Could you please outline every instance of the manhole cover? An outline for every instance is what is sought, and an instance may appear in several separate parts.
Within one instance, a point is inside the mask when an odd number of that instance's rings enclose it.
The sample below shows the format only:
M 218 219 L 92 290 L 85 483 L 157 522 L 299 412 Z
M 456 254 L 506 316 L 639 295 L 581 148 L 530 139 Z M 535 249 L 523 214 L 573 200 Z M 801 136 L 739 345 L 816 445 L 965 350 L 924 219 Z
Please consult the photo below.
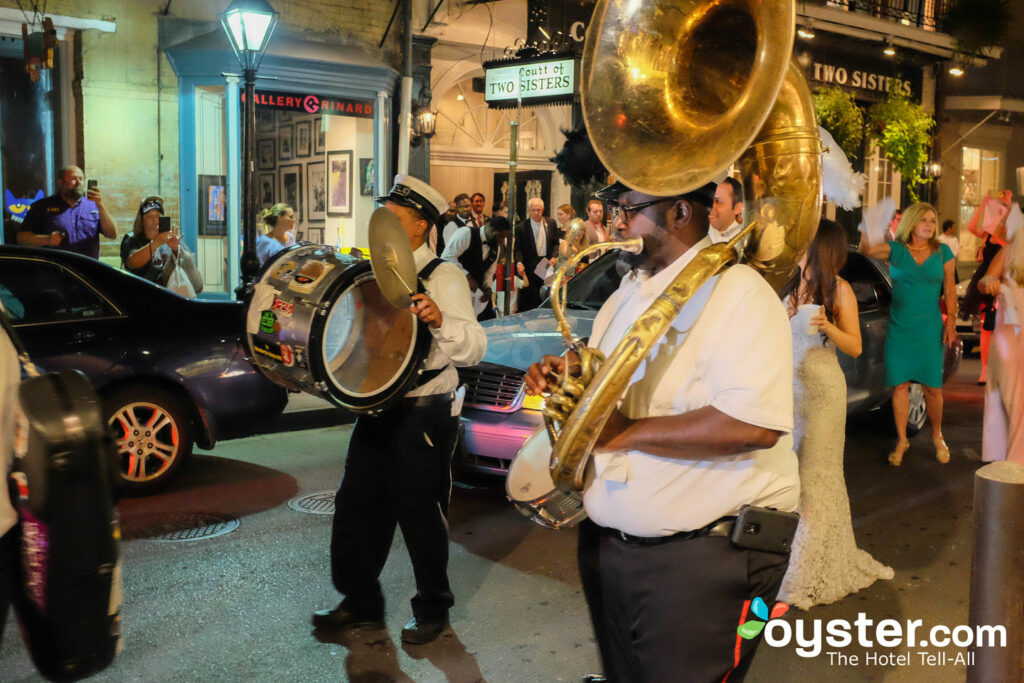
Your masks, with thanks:
M 335 510 L 335 502 L 336 491 L 330 490 L 305 495 L 294 498 L 288 502 L 288 506 L 292 509 L 301 512 L 328 515 L 334 514 Z
M 122 536 L 124 540 L 148 540 L 164 542 L 177 542 L 199 540 L 223 535 L 232 532 L 240 526 L 240 520 L 211 513 L 175 513 L 171 512 L 138 516 L 122 520 Z

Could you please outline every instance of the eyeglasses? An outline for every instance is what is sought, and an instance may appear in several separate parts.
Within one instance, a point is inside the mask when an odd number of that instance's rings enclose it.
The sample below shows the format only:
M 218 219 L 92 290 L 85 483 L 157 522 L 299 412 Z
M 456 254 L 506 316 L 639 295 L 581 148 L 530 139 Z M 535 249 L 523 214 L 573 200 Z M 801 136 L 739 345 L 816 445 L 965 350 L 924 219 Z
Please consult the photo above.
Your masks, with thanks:
M 621 215 L 623 223 L 628 223 L 630 219 L 630 214 L 635 213 L 643 209 L 656 204 L 669 201 L 674 201 L 676 197 L 666 197 L 627 206 L 621 206 L 616 203 L 610 203 L 609 209 L 613 222 L 619 219 Z

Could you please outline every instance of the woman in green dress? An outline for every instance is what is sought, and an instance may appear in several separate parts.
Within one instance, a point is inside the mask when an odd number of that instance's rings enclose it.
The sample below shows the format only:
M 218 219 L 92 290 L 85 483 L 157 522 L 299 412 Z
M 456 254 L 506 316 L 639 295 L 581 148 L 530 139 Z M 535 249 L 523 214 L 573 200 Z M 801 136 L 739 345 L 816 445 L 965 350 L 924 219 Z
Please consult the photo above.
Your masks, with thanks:
M 943 399 L 941 390 L 944 352 L 942 347 L 956 341 L 955 325 L 957 300 L 954 281 L 955 260 L 951 250 L 937 239 L 937 213 L 929 203 L 917 203 L 904 212 L 894 241 L 874 245 L 869 243 L 866 232 L 859 248 L 863 254 L 889 261 L 893 292 L 885 349 L 885 383 L 893 388 L 893 409 L 898 441 L 888 458 L 891 465 L 899 466 L 909 445 L 906 432 L 909 412 L 909 386 L 912 381 L 922 384 L 937 461 L 948 463 L 950 454 L 941 432 Z M 939 305 L 940 294 L 945 296 L 947 316 L 944 324 Z

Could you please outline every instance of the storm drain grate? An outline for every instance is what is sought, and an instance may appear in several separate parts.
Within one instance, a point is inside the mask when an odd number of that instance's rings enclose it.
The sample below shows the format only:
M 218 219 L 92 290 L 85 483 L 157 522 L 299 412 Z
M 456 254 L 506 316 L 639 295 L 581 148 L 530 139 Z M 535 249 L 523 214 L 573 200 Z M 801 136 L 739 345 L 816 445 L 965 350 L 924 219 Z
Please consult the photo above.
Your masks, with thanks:
M 315 514 L 330 515 L 335 513 L 335 499 L 336 491 L 330 490 L 300 496 L 289 500 L 288 505 L 291 509 L 301 512 Z
M 160 514 L 143 515 L 123 520 L 122 536 L 126 540 L 147 540 L 163 542 L 180 542 L 207 539 L 227 534 L 238 528 L 241 522 L 237 519 L 210 513 L 158 513 Z

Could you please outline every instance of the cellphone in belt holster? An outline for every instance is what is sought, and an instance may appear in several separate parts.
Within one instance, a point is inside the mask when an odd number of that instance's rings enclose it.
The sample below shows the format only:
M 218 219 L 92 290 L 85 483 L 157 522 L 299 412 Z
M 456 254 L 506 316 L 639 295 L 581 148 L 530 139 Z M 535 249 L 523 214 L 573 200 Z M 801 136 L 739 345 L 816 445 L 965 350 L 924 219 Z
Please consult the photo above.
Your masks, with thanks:
M 733 544 L 740 548 L 780 553 L 790 553 L 799 519 L 798 513 L 780 511 L 775 509 L 745 505 L 740 508 L 731 537 Z

